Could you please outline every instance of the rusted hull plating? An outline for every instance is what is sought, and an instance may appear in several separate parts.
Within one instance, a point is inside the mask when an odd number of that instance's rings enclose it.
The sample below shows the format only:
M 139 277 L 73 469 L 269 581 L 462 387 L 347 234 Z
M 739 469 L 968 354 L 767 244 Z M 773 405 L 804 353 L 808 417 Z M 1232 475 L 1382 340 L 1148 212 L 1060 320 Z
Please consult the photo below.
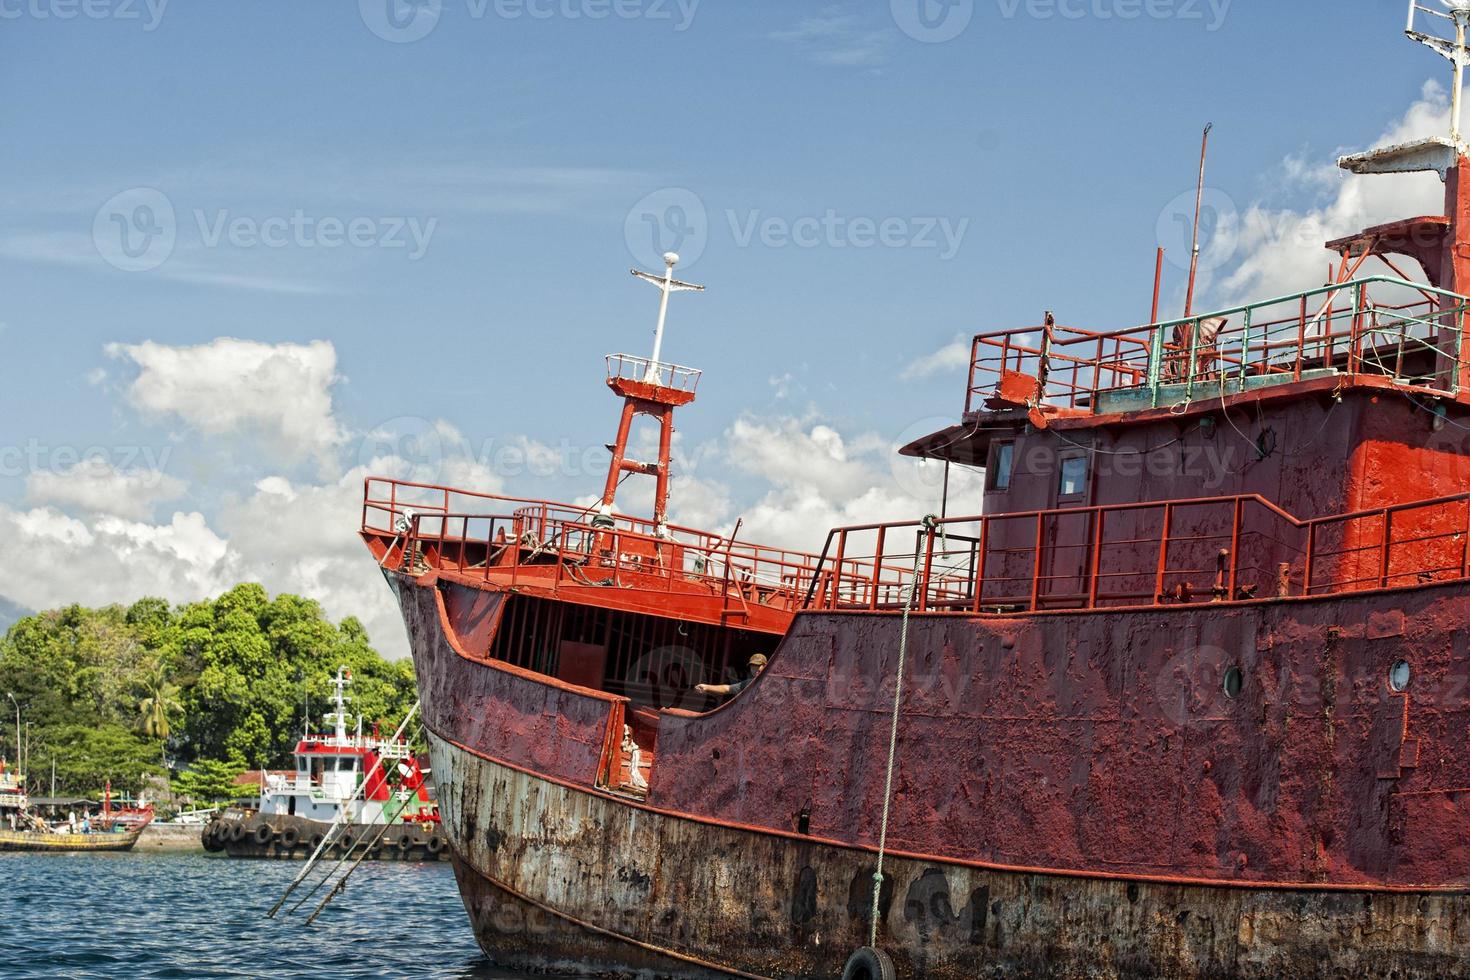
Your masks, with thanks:
M 746 828 L 719 826 L 634 808 L 606 795 L 561 785 L 431 737 L 434 769 L 460 887 L 478 940 L 489 958 L 507 967 L 584 975 L 588 972 L 680 978 L 735 975 L 838 977 L 851 950 L 865 943 L 873 856 L 865 851 Z M 1457 976 L 1467 971 L 1470 902 L 1463 896 L 1240 889 L 989 871 L 929 860 L 898 859 L 886 865 L 892 890 L 885 889 L 879 939 L 904 977 L 1222 977 Z

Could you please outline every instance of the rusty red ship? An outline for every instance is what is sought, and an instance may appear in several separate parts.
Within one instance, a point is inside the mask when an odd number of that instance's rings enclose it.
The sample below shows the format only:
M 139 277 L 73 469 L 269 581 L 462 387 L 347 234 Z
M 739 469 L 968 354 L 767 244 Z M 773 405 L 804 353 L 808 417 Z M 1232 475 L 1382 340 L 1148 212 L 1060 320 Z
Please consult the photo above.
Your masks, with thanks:
M 907 455 L 985 469 L 984 499 L 945 500 L 941 516 L 833 530 L 820 554 L 800 553 L 668 523 L 672 414 L 694 400 L 701 373 L 661 359 L 664 321 L 677 258 L 657 277 L 663 300 L 653 357 L 608 356 L 606 381 L 623 405 L 604 493 L 592 508 L 385 479 L 368 479 L 360 531 L 396 595 L 409 631 L 449 852 L 477 940 L 497 964 L 553 972 L 686 977 L 1213 977 L 1470 976 L 1470 491 L 1470 353 L 1464 349 L 1470 273 L 1470 178 L 1456 103 L 1454 133 L 1343 158 L 1341 166 L 1360 175 L 1436 171 L 1445 184 L 1445 213 L 1406 218 L 1328 243 L 1335 270 L 1328 286 L 1143 327 L 1095 331 L 1045 324 L 975 336 L 962 423 L 905 447 Z M 638 474 L 657 485 L 651 517 L 618 512 L 619 485 Z M 657 460 L 629 457 L 629 430 L 640 415 L 658 425 Z M 1450 6 L 1461 46 L 1470 12 Z M 758 653 L 769 665 L 751 678 L 744 669 Z

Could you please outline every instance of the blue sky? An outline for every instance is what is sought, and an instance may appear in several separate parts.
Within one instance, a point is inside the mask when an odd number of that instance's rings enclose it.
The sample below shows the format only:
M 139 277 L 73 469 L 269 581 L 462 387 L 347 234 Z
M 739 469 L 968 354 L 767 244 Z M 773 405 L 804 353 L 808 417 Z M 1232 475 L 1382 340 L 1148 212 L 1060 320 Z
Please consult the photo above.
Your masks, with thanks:
M 337 615 L 379 584 L 355 560 L 344 483 L 382 447 L 363 438 L 408 424 L 474 450 L 458 473 L 528 495 L 576 496 L 597 489 L 596 466 L 554 466 L 538 477 L 481 451 L 490 445 L 568 446 L 585 458 L 611 437 L 617 405 L 601 384 L 603 353 L 646 353 L 657 294 L 626 271 L 672 244 L 694 257 L 680 272 L 710 291 L 675 297 L 665 359 L 706 369 L 699 401 L 679 419 L 691 516 L 719 523 L 788 505 L 807 522 L 905 507 L 924 492 L 885 470 L 888 448 L 907 432 L 960 411 L 965 375 L 950 357 L 905 369 L 973 332 L 1036 323 L 1047 308 L 1071 324 L 1102 329 L 1146 320 L 1155 246 L 1170 247 L 1166 298 L 1178 303 L 1188 254 L 1177 203 L 1192 194 L 1201 125 L 1215 122 L 1209 182 L 1228 209 L 1342 221 L 1342 183 L 1321 167 L 1439 106 L 1426 81 L 1447 79 L 1447 65 L 1402 39 L 1403 3 L 1233 0 L 864 0 L 839 4 L 704 0 L 419 0 L 416 13 L 402 0 L 220 4 L 110 0 L 0 0 L 0 171 L 0 336 L 8 366 L 0 425 L 0 516 L 62 548 L 96 550 L 118 542 L 186 568 L 144 581 L 101 564 L 75 598 L 94 602 L 144 589 L 188 599 L 240 573 L 279 587 L 319 587 Z M 340 513 L 341 571 L 315 572 L 273 546 L 238 547 L 256 518 L 295 507 L 314 528 Z M 1260 284 L 1261 238 L 1246 235 L 1214 264 L 1205 295 Z M 0 593 L 30 606 L 65 600 L 67 583 L 0 579 Z M 67 448 L 107 450 L 107 477 L 70 490 Z M 131 503 L 98 503 L 97 492 L 135 493 L 141 465 L 159 472 Z

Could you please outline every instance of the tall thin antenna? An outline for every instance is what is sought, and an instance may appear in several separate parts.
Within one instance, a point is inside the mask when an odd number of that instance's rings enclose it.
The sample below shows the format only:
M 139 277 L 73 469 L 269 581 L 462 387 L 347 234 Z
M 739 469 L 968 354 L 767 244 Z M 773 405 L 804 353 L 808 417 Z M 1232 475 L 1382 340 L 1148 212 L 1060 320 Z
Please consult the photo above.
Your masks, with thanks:
M 658 286 L 662 293 L 652 353 L 645 380 L 649 383 L 658 384 L 661 352 L 668 311 L 669 297 L 672 292 L 687 291 L 704 291 L 704 286 L 679 281 L 673 278 L 673 269 L 681 259 L 676 252 L 668 252 L 662 256 L 667 270 L 662 277 L 635 269 L 631 270 L 633 276 Z
M 1463 97 L 1462 92 L 1465 68 L 1470 62 L 1470 51 L 1467 47 L 1467 33 L 1470 29 L 1470 0 L 1438 0 L 1444 11 L 1435 9 L 1414 0 L 1410 0 L 1406 33 L 1409 38 L 1430 48 L 1453 64 L 1453 89 L 1451 95 L 1451 140 L 1457 144 L 1461 143 Z M 1454 26 L 1454 39 L 1449 38 L 1439 33 L 1419 30 L 1419 14 L 1451 21 Z
M 1213 126 L 1212 122 L 1205 127 L 1203 134 L 1193 231 L 1190 273 L 1184 314 L 1186 318 L 1192 315 L 1200 252 L 1199 241 L 1199 232 L 1209 139 Z

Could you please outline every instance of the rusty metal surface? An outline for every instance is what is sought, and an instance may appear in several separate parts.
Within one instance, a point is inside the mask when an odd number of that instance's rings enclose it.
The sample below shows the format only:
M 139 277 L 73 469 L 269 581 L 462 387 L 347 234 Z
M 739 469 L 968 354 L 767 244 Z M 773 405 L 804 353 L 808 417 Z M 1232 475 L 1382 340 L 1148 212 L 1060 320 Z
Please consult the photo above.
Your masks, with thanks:
M 610 797 L 554 784 L 431 738 L 434 770 L 469 917 L 486 954 L 503 965 L 579 975 L 694 977 L 718 975 L 672 958 L 693 957 L 759 977 L 838 977 L 851 950 L 866 943 L 871 854 L 736 828 L 721 828 L 633 809 Z M 894 954 L 901 976 L 956 980 L 980 977 L 1436 977 L 1462 974 L 1470 951 L 1470 900 L 1463 896 L 1361 895 L 1193 887 L 984 871 L 936 861 L 893 860 L 880 918 L 880 943 Z

